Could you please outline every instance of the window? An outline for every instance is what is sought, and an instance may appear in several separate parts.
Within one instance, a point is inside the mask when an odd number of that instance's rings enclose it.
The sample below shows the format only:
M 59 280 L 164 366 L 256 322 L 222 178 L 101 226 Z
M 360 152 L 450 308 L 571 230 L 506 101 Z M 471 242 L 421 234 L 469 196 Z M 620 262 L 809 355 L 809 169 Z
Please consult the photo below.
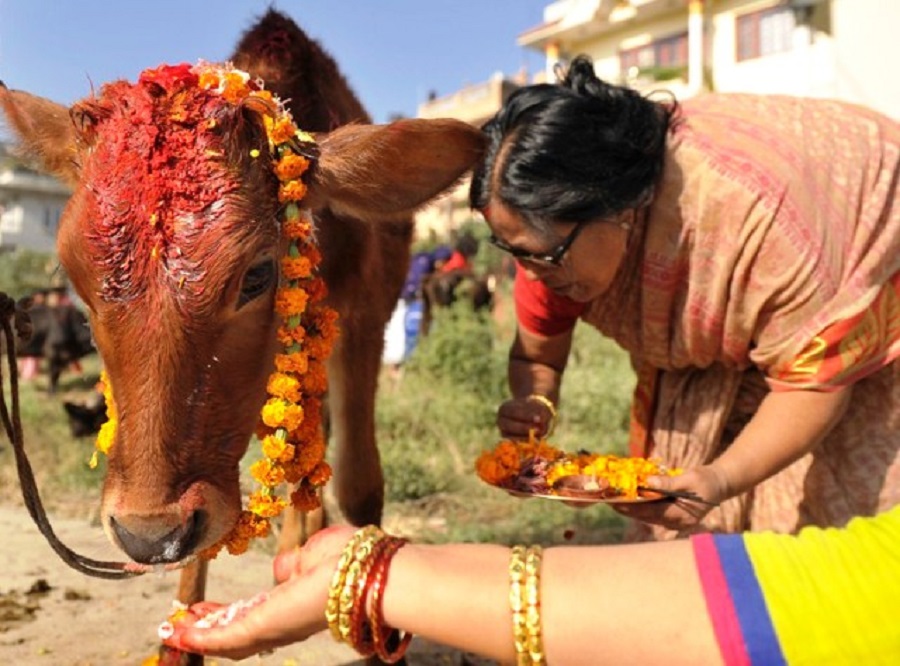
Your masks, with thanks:
M 793 10 L 786 6 L 776 6 L 771 8 L 739 16 L 736 20 L 736 32 L 737 62 L 791 50 L 795 22 Z
M 48 234 L 52 235 L 56 235 L 59 225 L 62 209 L 58 206 L 48 205 L 43 208 L 43 225 Z
M 676 76 L 686 68 L 688 63 L 688 37 L 686 32 L 655 40 L 648 44 L 619 52 L 620 70 L 623 78 L 649 74 L 653 78 L 661 79 L 656 75 L 668 72 Z

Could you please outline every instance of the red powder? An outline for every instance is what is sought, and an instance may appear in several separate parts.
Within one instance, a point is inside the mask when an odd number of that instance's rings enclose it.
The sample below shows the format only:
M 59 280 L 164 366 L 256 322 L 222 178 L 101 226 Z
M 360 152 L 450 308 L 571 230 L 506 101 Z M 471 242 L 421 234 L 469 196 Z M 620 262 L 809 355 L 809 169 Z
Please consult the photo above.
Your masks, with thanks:
M 225 206 L 216 204 L 240 188 L 239 172 L 226 164 L 220 120 L 228 115 L 230 104 L 215 94 L 198 88 L 188 65 L 160 68 L 145 73 L 136 85 L 121 81 L 104 86 L 96 103 L 104 112 L 96 127 L 96 140 L 85 165 L 84 179 L 96 202 L 89 235 L 92 253 L 105 270 L 104 298 L 125 299 L 146 287 L 148 279 L 169 262 L 177 262 L 191 242 L 196 243 L 201 230 L 220 224 L 225 214 Z

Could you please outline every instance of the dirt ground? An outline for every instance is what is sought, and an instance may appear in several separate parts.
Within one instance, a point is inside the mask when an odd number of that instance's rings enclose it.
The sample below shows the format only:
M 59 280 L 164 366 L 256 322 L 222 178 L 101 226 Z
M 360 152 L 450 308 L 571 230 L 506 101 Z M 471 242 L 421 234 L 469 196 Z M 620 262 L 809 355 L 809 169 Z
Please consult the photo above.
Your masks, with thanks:
M 178 574 L 150 574 L 123 581 L 108 581 L 84 576 L 61 562 L 38 531 L 23 507 L 0 506 L 0 649 L 0 664 L 23 666 L 138 666 L 156 651 L 156 628 L 169 612 Z M 251 551 L 239 557 L 220 555 L 211 566 L 207 597 L 224 601 L 248 597 L 271 584 L 271 558 L 264 553 Z M 350 648 L 336 643 L 326 633 L 265 656 L 249 658 L 240 663 L 263 666 L 333 666 L 363 663 Z M 53 519 L 54 530 L 64 543 L 82 554 L 100 559 L 121 560 L 98 526 L 86 520 Z M 409 654 L 409 664 L 470 666 L 489 663 L 415 639 Z M 209 666 L 233 664 L 231 660 L 208 659 Z

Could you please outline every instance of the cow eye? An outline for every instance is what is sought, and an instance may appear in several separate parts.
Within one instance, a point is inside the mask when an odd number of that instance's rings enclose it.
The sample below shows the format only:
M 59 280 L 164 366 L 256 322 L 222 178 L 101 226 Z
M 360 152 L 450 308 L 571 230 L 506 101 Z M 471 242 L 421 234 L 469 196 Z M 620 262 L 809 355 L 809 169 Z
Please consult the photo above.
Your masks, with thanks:
M 238 302 L 238 308 L 257 298 L 267 292 L 273 283 L 276 275 L 275 264 L 273 260 L 269 259 L 254 265 L 245 273 Z

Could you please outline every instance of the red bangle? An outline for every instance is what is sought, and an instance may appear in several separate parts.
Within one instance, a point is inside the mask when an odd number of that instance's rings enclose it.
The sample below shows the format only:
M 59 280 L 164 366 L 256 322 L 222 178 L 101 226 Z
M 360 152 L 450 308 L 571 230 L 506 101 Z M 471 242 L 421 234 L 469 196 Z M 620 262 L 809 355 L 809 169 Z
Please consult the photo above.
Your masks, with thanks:
M 388 541 L 375 562 L 371 573 L 373 580 L 371 589 L 372 601 L 369 610 L 369 621 L 376 654 L 385 663 L 392 664 L 400 660 L 404 655 L 409 645 L 413 635 L 409 632 L 402 633 L 398 630 L 390 627 L 384 623 L 383 606 L 383 592 L 386 587 L 390 562 L 396 552 L 408 542 L 406 538 L 389 537 L 384 540 Z
M 368 597 L 374 578 L 372 574 L 376 561 L 380 558 L 391 538 L 386 536 L 375 543 L 371 552 L 363 564 L 360 572 L 356 590 L 354 604 L 350 617 L 350 634 L 348 642 L 362 657 L 367 658 L 375 654 L 375 646 L 372 629 L 368 622 L 366 610 Z

